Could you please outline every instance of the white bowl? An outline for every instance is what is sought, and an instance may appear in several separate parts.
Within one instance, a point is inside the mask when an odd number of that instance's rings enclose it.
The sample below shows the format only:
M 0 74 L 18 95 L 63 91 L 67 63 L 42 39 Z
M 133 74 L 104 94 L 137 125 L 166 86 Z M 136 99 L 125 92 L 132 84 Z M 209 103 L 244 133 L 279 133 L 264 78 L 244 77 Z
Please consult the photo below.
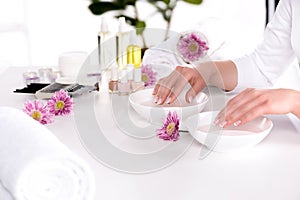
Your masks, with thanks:
M 237 127 L 233 126 L 230 126 L 224 129 L 214 125 L 214 121 L 216 116 L 217 116 L 218 112 L 214 111 L 215 112 L 205 112 L 189 117 L 184 123 L 188 130 L 191 135 L 199 142 L 205 146 L 209 149 L 218 152 L 228 152 L 253 146 L 259 143 L 268 135 L 272 128 L 273 124 L 271 120 L 265 117 L 259 117 L 243 125 Z
M 161 123 L 164 117 L 165 118 L 169 111 L 173 112 L 176 111 L 181 121 L 182 120 L 186 120 L 189 116 L 193 115 L 202 111 L 205 105 L 208 101 L 208 96 L 204 93 L 199 93 L 195 99 L 190 103 L 185 102 L 184 93 L 181 94 L 176 101 L 171 104 L 158 105 L 154 103 L 154 96 L 152 95 L 153 89 L 148 89 L 142 90 L 132 94 L 129 97 L 129 101 L 134 110 L 141 116 L 145 119 L 152 123 L 162 124 Z

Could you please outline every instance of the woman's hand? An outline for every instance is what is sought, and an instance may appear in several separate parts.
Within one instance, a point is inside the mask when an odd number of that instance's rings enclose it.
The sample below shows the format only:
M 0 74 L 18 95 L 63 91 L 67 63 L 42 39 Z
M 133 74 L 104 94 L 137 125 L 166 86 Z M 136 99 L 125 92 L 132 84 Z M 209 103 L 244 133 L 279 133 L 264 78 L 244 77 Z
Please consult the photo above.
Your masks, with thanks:
M 215 124 L 222 127 L 226 127 L 232 124 L 238 126 L 252 120 L 261 115 L 266 114 L 282 114 L 293 113 L 300 118 L 300 92 L 298 91 L 287 89 L 274 89 L 262 90 L 250 88 L 245 90 L 235 97 L 230 100 L 227 104 L 225 108 L 219 113 L 216 119 Z
M 153 95 L 156 95 L 156 98 L 155 103 L 159 104 L 163 104 L 165 102 L 169 104 L 176 100 L 176 99 L 182 91 L 187 83 L 188 83 L 192 86 L 191 87 L 186 94 L 185 98 L 187 102 L 191 102 L 192 100 L 206 85 L 204 80 L 200 74 L 195 68 L 191 68 L 178 66 L 170 75 L 159 80 L 153 91 Z

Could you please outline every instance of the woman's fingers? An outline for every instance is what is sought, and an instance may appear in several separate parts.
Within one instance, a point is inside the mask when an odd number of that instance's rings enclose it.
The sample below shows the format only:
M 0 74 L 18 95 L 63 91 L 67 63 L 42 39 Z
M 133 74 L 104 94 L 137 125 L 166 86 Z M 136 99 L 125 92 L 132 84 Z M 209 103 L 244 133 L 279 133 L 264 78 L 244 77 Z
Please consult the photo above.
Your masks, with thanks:
M 174 102 L 183 90 L 188 81 L 184 75 L 182 78 L 178 79 L 178 80 L 175 84 L 173 88 L 170 90 L 172 91 L 166 103 L 170 103 L 169 104 Z
M 200 92 L 202 88 L 203 90 L 203 84 L 201 84 L 201 80 L 203 82 L 202 78 L 201 76 L 196 74 L 198 72 L 192 68 L 182 67 L 178 66 L 170 75 L 160 80 L 155 87 L 153 91 L 153 95 L 156 95 L 156 103 L 160 104 L 167 103 L 171 103 L 175 101 L 182 91 L 187 83 L 190 82 L 191 86 L 194 87 L 193 91 Z
M 252 88 L 250 88 L 243 91 L 239 94 L 227 102 L 226 106 L 219 112 L 216 118 L 215 123 L 217 125 L 223 126 L 228 122 L 225 122 L 225 117 L 227 114 L 227 116 L 236 109 L 240 107 L 240 106 L 244 104 L 248 101 L 249 101 L 249 96 L 248 98 L 249 93 L 253 91 L 254 89 Z
M 247 123 L 248 121 L 253 119 L 263 114 L 264 114 L 264 108 L 265 104 L 264 100 L 261 99 L 263 98 L 256 98 L 258 99 L 250 100 L 248 101 L 229 113 L 226 113 L 225 116 L 224 121 L 226 121 L 226 123 L 225 127 L 226 127 L 233 124 L 233 125 L 238 126 L 242 124 Z
M 157 103 L 157 104 L 161 104 L 165 103 L 166 99 L 169 103 L 173 102 L 177 98 L 177 96 L 181 91 L 184 87 L 186 83 L 185 77 L 182 75 L 183 71 L 182 73 L 183 68 L 181 67 L 177 67 L 175 71 L 174 71 L 167 77 L 163 79 L 159 83 L 159 87 L 156 95 L 158 100 Z M 169 97 L 171 95 L 171 91 L 176 97 L 173 101 L 171 101 Z
M 258 89 L 247 89 L 238 95 L 228 102 L 225 108 L 219 113 L 215 123 L 222 127 L 226 127 L 233 124 L 233 125 L 238 126 L 246 123 L 264 114 L 285 114 L 289 113 L 293 111 L 293 106 L 298 99 L 294 97 L 298 95 L 298 93 L 292 90 L 284 89 L 256 90 Z
M 191 87 L 187 92 L 185 96 L 186 101 L 189 103 L 191 103 L 193 99 L 197 96 L 198 93 L 202 91 L 206 84 L 205 84 L 204 80 L 200 77 L 196 83 L 194 79 L 191 79 L 189 83 L 190 83 Z
M 160 86 L 159 81 L 155 86 L 153 90 L 152 95 L 157 95 L 158 89 L 159 91 Z
M 192 81 L 194 76 L 195 76 L 195 70 L 190 68 L 183 68 L 180 75 L 180 76 L 179 80 L 178 78 L 173 88 L 167 103 L 171 103 L 174 102 L 183 90 L 188 82 L 194 82 L 196 81 Z M 201 80 L 202 79 L 198 79 L 198 83 L 194 83 L 195 86 L 196 84 L 199 88 L 201 87 L 199 83 Z M 192 85 L 191 83 L 191 87 L 194 87 Z M 191 90 L 193 88 L 189 89 Z M 189 102 L 188 100 L 187 102 Z M 199 90 L 200 92 L 200 89 Z
M 237 126 L 245 123 L 257 116 L 263 114 L 263 109 L 262 105 L 265 101 L 265 97 L 261 95 L 265 92 L 262 90 L 258 90 L 251 88 L 245 90 L 235 97 L 230 100 L 227 104 L 225 108 L 220 112 L 216 118 L 215 123 L 216 124 L 222 127 L 226 127 L 232 124 L 236 125 Z
M 264 114 L 268 114 L 266 113 L 265 112 L 265 105 L 263 102 L 262 104 L 258 104 L 258 105 L 249 110 L 249 112 L 245 112 L 228 123 L 228 125 L 233 124 L 234 126 L 238 126 L 246 123 Z

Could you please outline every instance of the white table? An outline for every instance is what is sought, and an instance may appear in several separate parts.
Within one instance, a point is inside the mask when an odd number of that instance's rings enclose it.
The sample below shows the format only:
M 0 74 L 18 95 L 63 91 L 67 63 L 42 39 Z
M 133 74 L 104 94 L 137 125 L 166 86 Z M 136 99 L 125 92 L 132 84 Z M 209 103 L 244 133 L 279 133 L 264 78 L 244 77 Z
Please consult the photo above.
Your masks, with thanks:
M 96 161 L 92 155 L 88 153 L 81 143 L 76 129 L 74 115 L 70 116 L 56 118 L 55 122 L 47 126 L 58 138 L 74 152 L 79 155 L 89 163 L 95 173 L 97 185 L 97 190 L 96 199 L 118 200 L 122 199 L 141 200 L 165 199 L 180 200 L 184 199 L 193 200 L 205 199 L 214 200 L 226 199 L 235 200 L 242 200 L 265 199 L 280 200 L 284 199 L 295 200 L 300 199 L 300 135 L 286 116 L 270 116 L 274 124 L 274 128 L 266 139 L 261 143 L 255 147 L 247 150 L 231 153 L 222 154 L 220 153 L 211 153 L 203 160 L 198 159 L 200 146 L 195 140 L 192 145 L 182 157 L 170 166 L 157 172 L 137 175 L 119 172 L 111 169 Z M 10 68 L 1 75 L 0 83 L 2 87 L 1 89 L 0 106 L 9 106 L 21 109 L 26 99 L 34 99 L 33 95 L 14 94 L 13 90 L 23 87 L 22 78 L 22 73 L 28 69 L 22 68 Z M 111 127 L 111 133 L 118 134 L 118 128 L 113 124 L 109 124 L 111 117 L 106 113 L 102 113 L 102 118 L 107 120 L 108 127 Z M 105 98 L 99 98 L 99 102 L 95 102 L 96 113 L 103 111 L 101 105 L 105 104 Z M 119 138 L 115 138 L 117 144 L 127 146 L 130 150 L 130 143 Z M 78 100 L 76 106 L 84 106 Z M 108 136 L 112 140 L 114 136 Z

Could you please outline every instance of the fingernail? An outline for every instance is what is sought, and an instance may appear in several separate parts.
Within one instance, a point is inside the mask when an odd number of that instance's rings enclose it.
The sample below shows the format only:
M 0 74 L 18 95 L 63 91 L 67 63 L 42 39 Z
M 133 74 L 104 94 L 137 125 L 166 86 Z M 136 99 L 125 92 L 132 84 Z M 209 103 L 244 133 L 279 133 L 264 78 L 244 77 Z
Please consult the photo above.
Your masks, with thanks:
M 241 124 L 241 120 L 237 120 L 239 121 L 236 121 L 233 125 L 237 127 L 238 126 Z
M 170 104 L 171 100 L 171 98 L 169 96 L 166 101 L 167 104 Z
M 162 103 L 162 99 L 160 98 L 159 97 L 157 104 L 161 104 Z
M 158 99 L 157 95 L 154 100 L 154 103 L 157 103 Z
M 220 121 L 219 119 L 216 119 L 214 122 L 215 125 L 218 125 Z
M 227 121 L 224 121 L 220 123 L 219 124 L 219 125 L 222 129 L 227 123 Z

